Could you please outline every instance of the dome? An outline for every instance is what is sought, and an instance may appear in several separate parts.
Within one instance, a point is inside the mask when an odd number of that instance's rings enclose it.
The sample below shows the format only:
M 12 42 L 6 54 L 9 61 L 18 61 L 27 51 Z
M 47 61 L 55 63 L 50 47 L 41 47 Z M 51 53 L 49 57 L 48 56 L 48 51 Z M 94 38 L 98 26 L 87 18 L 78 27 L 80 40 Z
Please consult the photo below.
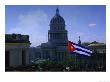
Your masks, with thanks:
M 50 25 L 53 24 L 64 24 L 65 26 L 65 19 L 64 21 L 63 17 L 61 17 L 59 13 L 59 9 L 57 7 L 55 16 L 51 19 L 50 24 Z

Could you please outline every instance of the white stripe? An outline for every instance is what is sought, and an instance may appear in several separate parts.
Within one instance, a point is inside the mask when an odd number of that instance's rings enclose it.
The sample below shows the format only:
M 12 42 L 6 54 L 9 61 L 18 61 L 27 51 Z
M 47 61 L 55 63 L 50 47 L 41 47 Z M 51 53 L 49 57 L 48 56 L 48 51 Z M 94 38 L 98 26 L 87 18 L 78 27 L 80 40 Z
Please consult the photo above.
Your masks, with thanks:
M 85 52 L 75 50 L 76 53 L 83 54 L 88 56 L 92 56 L 91 55 Z
M 78 48 L 91 53 L 93 52 L 85 48 L 83 48 L 74 44 L 75 45 L 71 44 L 76 48 Z

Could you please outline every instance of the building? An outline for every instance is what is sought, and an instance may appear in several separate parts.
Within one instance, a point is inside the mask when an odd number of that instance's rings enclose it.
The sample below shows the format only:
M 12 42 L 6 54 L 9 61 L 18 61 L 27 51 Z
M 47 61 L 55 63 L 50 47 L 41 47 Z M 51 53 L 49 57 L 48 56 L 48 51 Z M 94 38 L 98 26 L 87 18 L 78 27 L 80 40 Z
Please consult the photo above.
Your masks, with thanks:
M 41 59 L 41 50 L 40 52 L 41 48 L 37 47 L 38 48 L 34 47 L 30 47 L 29 50 L 29 60 L 30 62 L 28 63 L 33 64 L 33 62 L 37 60 L 37 59 Z
M 41 56 L 40 57 L 44 59 L 49 59 L 55 61 L 64 61 L 68 59 L 68 48 L 67 50 L 68 41 L 67 30 L 65 28 L 66 24 L 65 26 L 65 21 L 61 15 L 60 16 L 59 10 L 57 7 L 56 12 L 53 18 L 51 19 L 50 24 L 50 30 L 48 30 L 48 41 L 47 43 L 43 43 L 39 46 L 38 46 L 36 50 L 38 52 L 36 53 L 40 53 L 38 55 L 40 54 Z
M 106 51 L 106 44 L 94 41 L 95 42 L 91 42 L 88 46 L 94 53 L 99 53 L 103 54 L 104 53 L 105 55 Z
M 8 67 L 13 67 L 24 66 L 28 64 L 29 64 L 29 49 L 30 45 L 29 36 L 28 35 L 14 34 L 6 34 L 5 37 L 5 65 L 6 69 Z

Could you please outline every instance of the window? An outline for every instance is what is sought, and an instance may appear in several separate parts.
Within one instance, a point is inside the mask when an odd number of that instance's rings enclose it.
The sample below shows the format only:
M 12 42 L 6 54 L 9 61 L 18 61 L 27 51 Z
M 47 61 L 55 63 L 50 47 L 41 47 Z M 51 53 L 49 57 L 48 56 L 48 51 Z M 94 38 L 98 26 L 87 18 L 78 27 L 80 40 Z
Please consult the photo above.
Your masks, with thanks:
M 26 65 L 26 51 L 24 49 L 22 52 L 22 64 L 23 66 Z
M 10 52 L 9 51 L 5 51 L 5 67 L 9 67 L 10 65 Z

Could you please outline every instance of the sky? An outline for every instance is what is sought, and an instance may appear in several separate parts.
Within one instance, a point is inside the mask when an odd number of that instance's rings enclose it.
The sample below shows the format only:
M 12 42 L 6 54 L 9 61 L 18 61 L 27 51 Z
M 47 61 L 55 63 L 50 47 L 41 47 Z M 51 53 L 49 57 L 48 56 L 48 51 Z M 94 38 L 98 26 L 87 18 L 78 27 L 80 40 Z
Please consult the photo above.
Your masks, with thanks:
M 55 14 L 57 6 L 59 8 L 59 12 L 62 17 L 64 18 L 66 25 L 66 29 L 68 32 L 68 40 L 69 40 L 76 43 L 78 42 L 78 37 L 80 36 L 82 42 L 90 42 L 97 41 L 102 43 L 106 43 L 106 6 L 104 5 L 58 5 L 60 6 L 52 5 L 6 5 L 5 8 L 5 33 L 8 34 L 16 33 L 17 34 L 25 34 L 30 36 L 30 42 L 32 43 L 31 46 L 37 46 L 48 41 L 48 31 L 50 28 L 49 24 L 50 22 L 50 21 Z

